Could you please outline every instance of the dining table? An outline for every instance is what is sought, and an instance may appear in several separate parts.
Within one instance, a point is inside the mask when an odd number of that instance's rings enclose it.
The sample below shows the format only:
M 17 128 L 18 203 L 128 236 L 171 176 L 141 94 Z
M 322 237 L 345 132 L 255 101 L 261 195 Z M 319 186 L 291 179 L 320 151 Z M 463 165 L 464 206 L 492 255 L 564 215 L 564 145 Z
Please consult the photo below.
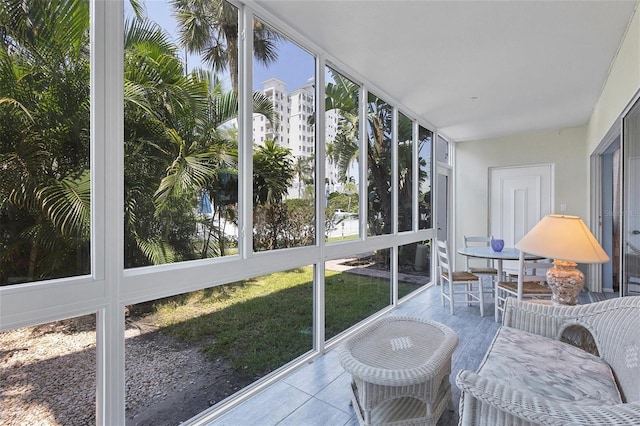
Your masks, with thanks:
M 503 260 L 513 260 L 518 261 L 520 256 L 520 250 L 514 247 L 505 247 L 500 251 L 495 251 L 489 246 L 474 246 L 472 247 L 461 247 L 456 251 L 460 254 L 466 256 L 478 258 L 491 259 L 496 261 L 496 267 L 498 280 L 502 280 L 504 277 L 503 272 Z M 527 253 L 526 252 L 524 258 L 528 260 L 536 260 L 543 259 L 543 257 Z

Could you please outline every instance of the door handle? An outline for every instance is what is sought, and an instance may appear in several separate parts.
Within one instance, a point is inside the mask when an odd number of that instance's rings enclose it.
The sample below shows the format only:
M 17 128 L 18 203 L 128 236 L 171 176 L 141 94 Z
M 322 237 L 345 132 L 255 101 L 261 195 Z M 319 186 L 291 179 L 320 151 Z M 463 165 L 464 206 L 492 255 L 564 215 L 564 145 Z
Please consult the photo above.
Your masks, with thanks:
M 640 234 L 640 230 L 633 230 L 631 233 L 634 235 L 638 235 Z

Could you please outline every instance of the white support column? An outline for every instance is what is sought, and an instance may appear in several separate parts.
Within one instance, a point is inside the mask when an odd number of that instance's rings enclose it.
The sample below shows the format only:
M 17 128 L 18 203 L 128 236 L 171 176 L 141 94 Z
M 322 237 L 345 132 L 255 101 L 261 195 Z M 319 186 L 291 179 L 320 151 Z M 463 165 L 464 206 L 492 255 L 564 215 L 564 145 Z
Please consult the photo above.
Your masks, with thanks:
M 100 425 L 125 424 L 124 307 L 120 305 L 119 299 L 124 261 L 124 235 L 123 212 L 124 188 L 124 88 L 123 84 L 124 66 L 124 10 L 122 1 L 95 0 L 92 4 L 91 91 L 92 184 L 94 189 L 92 201 L 94 212 L 92 235 L 94 277 L 101 278 L 104 273 L 105 307 L 98 311 L 96 320 L 97 382 L 96 396 L 97 400 L 96 423 Z
M 419 173 L 420 169 L 419 154 L 419 125 L 415 120 L 412 124 L 412 188 L 411 192 L 413 196 L 412 199 L 412 230 L 416 232 L 419 228 L 420 213 L 419 211 L 420 197 L 420 190 Z
M 316 113 L 315 122 L 315 136 L 316 186 L 315 190 L 316 198 L 316 242 L 320 249 L 320 261 L 316 263 L 314 270 L 314 292 L 313 296 L 314 310 L 314 349 L 320 353 L 324 353 L 325 333 L 325 245 L 325 230 L 326 193 L 325 189 L 326 163 L 325 129 L 326 125 L 325 96 L 325 61 L 323 55 L 317 55 L 315 63 L 316 74 L 315 83 L 315 109 Z
M 359 177 L 359 202 L 360 210 L 359 214 L 360 238 L 365 239 L 367 235 L 368 221 L 368 168 L 367 153 L 368 147 L 367 124 L 367 118 L 368 90 L 365 85 L 361 85 L 359 92 L 359 109 L 358 113 L 359 117 Z
M 238 121 L 238 172 L 238 188 L 240 196 L 239 203 L 239 233 L 238 240 L 240 257 L 245 258 L 251 256 L 253 249 L 253 190 L 252 186 L 253 162 L 253 136 L 252 132 L 253 102 L 253 9 L 243 5 L 239 10 L 239 35 L 240 39 L 238 57 L 238 69 L 240 73 L 238 80 L 238 98 L 239 102 Z
M 398 154 L 399 112 L 397 107 L 393 107 L 392 114 L 392 126 L 391 151 L 391 198 L 392 206 L 389 219 L 392 224 L 390 232 L 394 235 L 398 235 L 399 200 L 398 185 L 399 167 Z M 391 269 L 391 286 L 391 296 L 390 301 L 392 306 L 397 306 L 398 300 L 398 270 L 399 264 L 398 260 L 399 250 L 397 243 L 394 243 L 389 252 L 391 257 L 390 261 Z

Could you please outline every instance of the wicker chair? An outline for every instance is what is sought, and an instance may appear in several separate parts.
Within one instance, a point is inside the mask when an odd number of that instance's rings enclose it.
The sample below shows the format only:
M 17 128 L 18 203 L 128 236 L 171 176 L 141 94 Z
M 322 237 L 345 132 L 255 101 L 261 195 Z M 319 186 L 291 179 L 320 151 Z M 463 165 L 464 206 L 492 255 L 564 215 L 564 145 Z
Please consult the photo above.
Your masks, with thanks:
M 617 425 L 621 426 L 640 425 L 640 297 L 624 297 L 579 306 L 564 306 L 533 303 L 509 298 L 504 313 L 503 325 L 498 334 L 505 331 L 519 335 L 521 339 L 532 338 L 538 346 L 548 342 L 558 352 L 579 353 L 610 370 L 609 378 L 618 403 L 588 403 L 583 400 L 567 401 L 559 397 L 559 391 L 548 383 L 547 388 L 540 392 L 510 380 L 506 376 L 498 378 L 488 369 L 483 371 L 496 349 L 498 335 L 494 340 L 477 373 L 465 370 L 459 372 L 455 382 L 461 390 L 459 425 L 555 425 L 559 426 L 576 425 Z M 566 334 L 576 335 L 577 328 L 593 340 L 595 357 L 576 347 L 564 343 Z M 577 369 L 576 381 L 604 380 L 602 375 L 590 374 L 581 363 Z M 535 358 L 534 369 L 550 361 L 546 358 Z M 521 354 L 526 357 L 526 349 L 520 347 Z M 515 363 L 522 361 L 516 356 L 512 358 Z M 500 369 L 509 369 L 507 365 L 500 365 Z M 534 377 L 535 372 L 524 373 Z M 569 390 L 574 389 L 569 382 Z

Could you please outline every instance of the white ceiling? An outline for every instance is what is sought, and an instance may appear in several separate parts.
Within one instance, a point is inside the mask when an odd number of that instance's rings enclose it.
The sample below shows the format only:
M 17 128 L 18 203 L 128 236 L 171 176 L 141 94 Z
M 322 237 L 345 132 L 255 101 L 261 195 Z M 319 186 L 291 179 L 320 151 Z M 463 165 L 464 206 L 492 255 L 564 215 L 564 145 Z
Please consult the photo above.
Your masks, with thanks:
M 637 4 L 636 0 L 600 1 L 481 1 L 323 0 L 255 0 L 257 4 L 285 22 L 324 51 L 362 76 L 451 139 L 459 141 L 495 137 L 537 130 L 579 126 L 587 123 Z

